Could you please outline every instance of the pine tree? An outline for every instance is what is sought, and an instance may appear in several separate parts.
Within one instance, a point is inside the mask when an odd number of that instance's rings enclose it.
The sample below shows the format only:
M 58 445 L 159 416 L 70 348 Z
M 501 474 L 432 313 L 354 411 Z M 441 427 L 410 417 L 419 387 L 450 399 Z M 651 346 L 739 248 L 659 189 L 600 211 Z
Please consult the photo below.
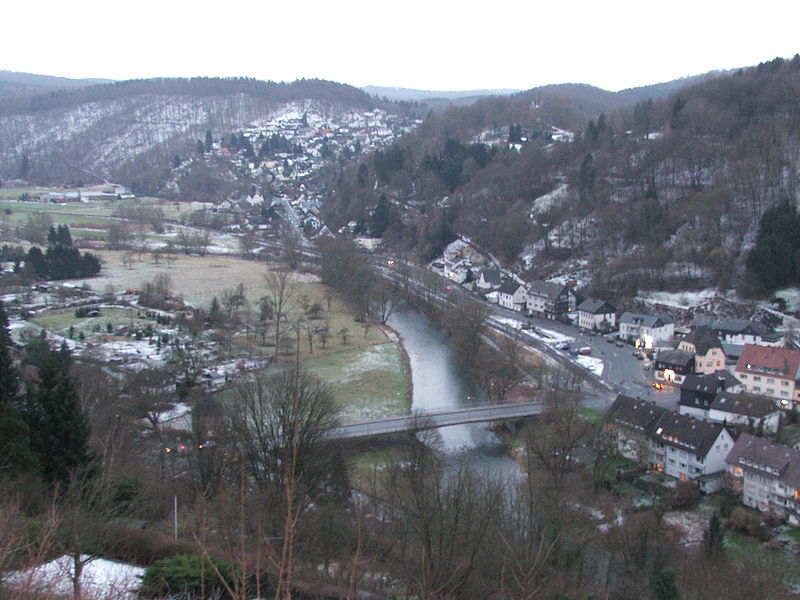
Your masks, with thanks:
M 90 428 L 88 421 L 81 408 L 78 395 L 69 373 L 69 352 L 64 347 L 58 352 L 48 351 L 41 354 L 37 365 L 39 377 L 38 385 L 30 391 L 26 416 L 31 433 L 32 446 L 42 466 L 42 472 L 46 480 L 52 484 L 66 485 L 76 472 L 89 466 L 91 459 L 91 453 L 89 448 Z
M 4 306 L 0 301 L 0 474 L 28 472 L 34 472 L 38 470 L 39 466 L 38 460 L 31 446 L 30 431 L 18 406 L 18 377 L 11 358 L 11 339 L 8 330 L 8 321 Z
M 680 593 L 677 587 L 675 575 L 674 571 L 669 568 L 663 568 L 654 572 L 650 580 L 650 587 L 652 594 L 653 600 L 680 600 Z
M 707 558 L 714 558 L 718 556 L 722 553 L 722 548 L 723 536 L 720 517 L 717 513 L 714 513 L 710 520 L 708 529 L 704 535 L 704 548 Z

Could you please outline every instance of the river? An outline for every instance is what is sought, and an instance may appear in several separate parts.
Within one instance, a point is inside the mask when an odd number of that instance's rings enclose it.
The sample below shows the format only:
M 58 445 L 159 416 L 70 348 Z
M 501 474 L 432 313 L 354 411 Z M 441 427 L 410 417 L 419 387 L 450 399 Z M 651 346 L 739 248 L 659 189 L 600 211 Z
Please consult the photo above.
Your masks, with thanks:
M 409 357 L 413 384 L 412 411 L 421 412 L 441 410 L 451 408 L 463 408 L 485 402 L 482 390 L 470 382 L 468 375 L 458 362 L 446 335 L 435 327 L 425 315 L 411 308 L 407 308 L 392 315 L 388 323 L 402 338 L 404 347 Z M 464 424 L 437 429 L 434 446 L 442 451 L 447 461 L 460 464 L 465 462 L 471 468 L 479 468 L 499 477 L 517 477 L 520 469 L 507 453 L 497 436 L 487 428 L 486 424 Z

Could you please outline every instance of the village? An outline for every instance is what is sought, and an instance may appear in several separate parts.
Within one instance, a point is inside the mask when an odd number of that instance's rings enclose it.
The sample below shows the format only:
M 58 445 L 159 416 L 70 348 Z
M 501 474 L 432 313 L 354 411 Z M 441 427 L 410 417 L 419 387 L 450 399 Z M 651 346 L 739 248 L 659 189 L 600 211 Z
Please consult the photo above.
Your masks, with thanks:
M 462 239 L 450 245 L 442 257 L 429 264 L 429 269 L 497 305 L 507 314 L 518 314 L 521 328 L 533 328 L 549 337 L 549 345 L 579 360 L 606 343 L 630 350 L 616 354 L 617 359 L 639 364 L 641 375 L 652 389 L 643 394 L 628 381 L 611 387 L 618 392 L 604 414 L 604 421 L 620 455 L 656 474 L 665 475 L 670 487 L 686 481 L 704 495 L 726 489 L 734 494 L 743 505 L 800 526 L 800 427 L 796 426 L 800 404 L 800 353 L 794 337 L 794 317 L 772 320 L 783 326 L 783 334 L 761 322 L 674 309 L 667 303 L 658 307 L 684 318 L 680 323 L 666 312 L 643 313 L 617 310 L 607 301 L 589 296 L 577 301 L 576 281 L 568 277 L 525 282 L 474 247 L 469 240 Z

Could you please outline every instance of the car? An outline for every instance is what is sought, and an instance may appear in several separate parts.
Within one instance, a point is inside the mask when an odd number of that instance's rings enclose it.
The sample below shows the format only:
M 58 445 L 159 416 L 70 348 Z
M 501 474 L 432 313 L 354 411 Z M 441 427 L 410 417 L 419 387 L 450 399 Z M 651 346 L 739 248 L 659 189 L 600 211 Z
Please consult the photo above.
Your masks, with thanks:
M 663 384 L 659 382 L 655 382 L 651 385 L 657 390 L 661 390 L 664 389 L 664 384 Z
M 641 352 L 635 351 L 631 354 L 638 360 L 644 360 L 644 357 Z
M 621 348 L 625 345 L 623 341 L 621 340 L 616 340 L 615 343 L 616 346 Z
M 613 337 L 609 336 L 610 337 L 606 337 L 606 341 L 613 344 L 615 341 Z

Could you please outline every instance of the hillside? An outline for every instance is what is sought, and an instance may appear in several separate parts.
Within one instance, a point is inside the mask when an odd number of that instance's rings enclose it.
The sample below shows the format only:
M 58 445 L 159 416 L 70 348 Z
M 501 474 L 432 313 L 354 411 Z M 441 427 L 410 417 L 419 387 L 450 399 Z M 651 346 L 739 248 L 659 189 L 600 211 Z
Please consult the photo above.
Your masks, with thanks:
M 17 177 L 38 183 L 57 183 L 109 179 L 131 186 L 137 191 L 155 193 L 164 182 L 175 155 L 193 152 L 196 143 L 210 129 L 224 136 L 237 131 L 256 121 L 264 120 L 287 103 L 312 101 L 330 111 L 354 109 L 365 110 L 384 104 L 353 87 L 320 80 L 301 80 L 291 83 L 279 83 L 242 79 L 195 78 L 135 80 L 96 86 L 17 94 L 0 99 L 0 179 Z
M 327 215 L 336 225 L 356 220 L 364 231 L 383 234 L 385 241 L 429 261 L 457 234 L 465 235 L 497 257 L 536 278 L 571 273 L 591 282 L 597 293 L 630 297 L 640 288 L 687 289 L 709 286 L 727 287 L 742 284 L 745 259 L 764 211 L 784 198 L 797 203 L 800 162 L 800 56 L 790 61 L 779 59 L 730 74 L 688 80 L 686 87 L 655 89 L 670 95 L 643 100 L 641 90 L 613 93 L 581 85 L 549 86 L 502 98 L 485 98 L 468 107 L 452 107 L 430 116 L 418 130 L 339 177 L 326 203 Z
M 112 80 L 96 79 L 72 79 L 68 78 L 11 71 L 5 70 L 0 70 L 0 94 L 18 93 L 25 90 L 47 88 L 64 88 L 81 87 L 106 83 L 110 83 Z

